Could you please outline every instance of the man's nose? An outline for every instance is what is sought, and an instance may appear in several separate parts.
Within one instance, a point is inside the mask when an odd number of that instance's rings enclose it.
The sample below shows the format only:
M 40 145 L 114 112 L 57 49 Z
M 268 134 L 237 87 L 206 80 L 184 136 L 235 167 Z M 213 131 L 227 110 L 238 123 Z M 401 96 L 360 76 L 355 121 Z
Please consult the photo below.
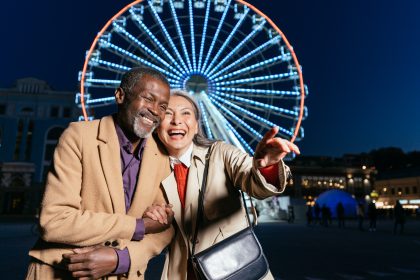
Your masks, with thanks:
M 149 111 L 155 116 L 159 116 L 159 104 L 156 102 L 155 102 L 149 106 L 148 107 Z

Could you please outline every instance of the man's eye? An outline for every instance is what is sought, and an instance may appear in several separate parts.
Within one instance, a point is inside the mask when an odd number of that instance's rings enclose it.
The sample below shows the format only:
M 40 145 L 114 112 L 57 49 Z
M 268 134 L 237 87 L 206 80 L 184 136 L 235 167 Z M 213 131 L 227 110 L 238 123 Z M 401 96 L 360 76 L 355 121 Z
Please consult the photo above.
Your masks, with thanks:
M 166 111 L 167 107 L 165 106 L 160 106 L 161 111 Z

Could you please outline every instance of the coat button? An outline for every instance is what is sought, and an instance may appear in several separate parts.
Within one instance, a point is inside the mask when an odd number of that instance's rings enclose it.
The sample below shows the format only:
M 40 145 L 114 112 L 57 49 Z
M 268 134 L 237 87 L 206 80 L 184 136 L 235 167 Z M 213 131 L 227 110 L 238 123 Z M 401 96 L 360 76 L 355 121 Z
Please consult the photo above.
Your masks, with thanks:
M 142 275 L 140 271 L 138 269 L 137 274 L 137 276 L 140 277 Z
M 117 247 L 119 244 L 120 243 L 116 240 L 112 241 L 112 244 L 110 244 L 114 247 Z
M 103 244 L 106 246 L 110 246 L 111 244 L 111 242 L 109 241 L 107 241 Z

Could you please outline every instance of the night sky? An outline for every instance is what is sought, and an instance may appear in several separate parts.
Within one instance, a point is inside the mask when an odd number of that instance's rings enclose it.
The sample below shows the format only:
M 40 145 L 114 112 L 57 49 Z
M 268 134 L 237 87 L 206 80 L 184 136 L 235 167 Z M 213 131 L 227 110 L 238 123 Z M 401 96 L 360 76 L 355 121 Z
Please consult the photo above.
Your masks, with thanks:
M 310 92 L 306 102 L 310 114 L 303 124 L 306 138 L 298 143 L 304 155 L 321 155 L 340 156 L 345 153 L 360 153 L 383 147 L 400 147 L 406 152 L 420 149 L 420 1 L 414 0 L 343 0 L 305 1 L 254 0 L 249 1 L 272 19 L 285 34 L 293 46 L 303 68 L 304 80 Z M 11 87 L 16 79 L 30 76 L 47 81 L 55 90 L 77 91 L 77 75 L 83 64 L 85 52 L 90 46 L 95 35 L 112 16 L 131 1 L 78 0 L 68 1 L 38 1 L 32 0 L 12 1 L 2 1 L 0 12 L 0 32 L 1 36 L 0 53 L 0 88 Z

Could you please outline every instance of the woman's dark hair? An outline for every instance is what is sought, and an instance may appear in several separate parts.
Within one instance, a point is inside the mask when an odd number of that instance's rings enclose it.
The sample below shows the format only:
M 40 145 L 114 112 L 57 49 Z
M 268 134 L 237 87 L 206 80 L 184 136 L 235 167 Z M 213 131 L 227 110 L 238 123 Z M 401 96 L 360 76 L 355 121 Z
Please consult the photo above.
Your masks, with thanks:
M 184 98 L 189 101 L 192 105 L 195 117 L 198 124 L 198 131 L 196 135 L 195 135 L 193 139 L 193 143 L 198 146 L 205 147 L 210 147 L 217 140 L 210 139 L 205 136 L 202 128 L 201 119 L 201 112 L 199 108 L 197 103 L 195 101 L 192 96 L 185 91 L 181 89 L 174 89 L 172 90 L 171 91 L 171 96 L 179 96 Z

